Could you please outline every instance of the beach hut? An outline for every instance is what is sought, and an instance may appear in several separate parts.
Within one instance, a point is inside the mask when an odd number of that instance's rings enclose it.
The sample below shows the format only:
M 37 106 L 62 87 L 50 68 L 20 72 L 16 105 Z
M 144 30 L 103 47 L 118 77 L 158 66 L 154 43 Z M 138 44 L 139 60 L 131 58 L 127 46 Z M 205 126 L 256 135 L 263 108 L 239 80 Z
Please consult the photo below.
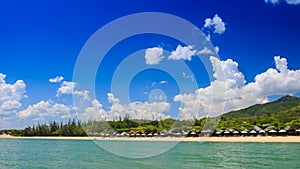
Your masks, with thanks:
M 154 135 L 152 133 L 148 133 L 147 135 L 148 137 L 152 137 Z
M 181 136 L 181 133 L 179 132 L 175 133 L 174 132 L 174 136 L 179 137 Z
M 144 137 L 147 135 L 144 133 L 141 134 L 143 138 Z
M 230 136 L 231 133 L 229 131 L 225 131 L 224 134 L 224 136 Z
M 196 135 L 196 131 L 195 133 L 194 131 L 190 133 L 190 136 L 195 137 Z
M 222 132 L 223 131 L 217 131 L 216 130 L 215 135 L 220 136 L 221 136 Z
M 300 129 L 296 129 L 296 131 L 295 129 L 296 135 L 300 135 Z
M 243 136 L 247 136 L 248 135 L 248 131 L 247 130 L 243 130 L 242 132 L 241 130 L 241 135 Z
M 158 134 L 162 137 L 166 136 L 166 134 L 162 132 L 163 133 Z
M 257 134 L 258 133 L 254 130 L 251 130 L 249 133 L 251 134 L 249 135 L 256 136 Z
M 240 132 L 235 130 L 232 132 L 234 136 L 239 136 Z
M 269 131 L 268 130 L 268 134 L 272 136 L 276 135 L 277 133 L 277 131 L 273 129 Z
M 285 129 L 281 129 L 281 131 L 280 129 L 278 133 L 282 136 L 285 136 L 287 132 Z
M 142 135 L 140 133 L 136 133 L 136 137 L 140 137 Z
M 187 136 L 188 134 L 188 132 L 183 131 L 182 134 L 183 136 Z
M 209 137 L 211 134 L 212 136 L 213 131 L 209 129 L 207 130 L 205 130 L 201 131 L 200 136 Z
M 281 133 L 286 133 L 286 130 L 284 129 L 282 129 L 278 132 Z
M 258 134 L 259 132 L 259 135 L 264 136 L 266 135 L 266 131 L 262 129 L 263 130 L 259 130 Z

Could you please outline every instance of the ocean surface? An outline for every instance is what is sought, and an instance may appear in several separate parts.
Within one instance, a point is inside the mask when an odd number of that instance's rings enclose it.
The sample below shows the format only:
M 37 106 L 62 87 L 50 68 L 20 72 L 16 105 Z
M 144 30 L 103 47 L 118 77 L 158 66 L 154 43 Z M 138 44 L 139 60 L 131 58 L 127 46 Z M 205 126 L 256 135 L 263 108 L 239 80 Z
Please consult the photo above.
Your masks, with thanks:
M 300 143 L 215 143 L 183 142 L 179 143 L 151 142 L 121 141 L 102 141 L 99 145 L 97 141 L 83 140 L 66 140 L 20 139 L 0 139 L 0 169 L 13 168 L 24 168 L 28 169 L 33 168 L 78 168 L 106 168 L 111 169 L 116 168 L 127 169 L 125 168 L 147 169 L 158 168 L 165 169 L 186 168 L 188 169 L 199 168 L 276 168 L 295 169 L 300 167 Z M 152 152 L 151 150 L 160 149 L 164 146 L 169 146 L 173 148 L 160 152 L 156 151 Z M 116 147 L 113 151 L 108 150 L 107 147 L 100 145 L 103 143 Z M 124 156 L 128 150 L 129 158 Z M 119 147 L 121 151 L 116 151 Z

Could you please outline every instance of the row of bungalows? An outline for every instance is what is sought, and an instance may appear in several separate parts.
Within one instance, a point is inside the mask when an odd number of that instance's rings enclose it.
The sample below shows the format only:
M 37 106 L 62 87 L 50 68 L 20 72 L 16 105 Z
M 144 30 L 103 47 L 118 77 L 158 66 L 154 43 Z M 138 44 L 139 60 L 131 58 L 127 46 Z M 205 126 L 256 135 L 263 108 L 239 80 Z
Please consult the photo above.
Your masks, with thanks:
M 280 129 L 265 129 L 255 128 L 257 129 L 247 130 L 236 130 L 232 129 L 228 130 L 218 130 L 214 131 L 210 130 L 204 130 L 200 132 L 196 131 L 192 131 L 186 132 L 185 131 L 179 132 L 171 132 L 167 131 L 161 132 L 148 132 L 150 133 L 139 132 L 133 133 L 135 132 L 124 132 L 120 133 L 116 132 L 106 133 L 102 132 L 98 133 L 88 133 L 88 136 L 103 137 L 205 137 L 214 136 L 221 137 L 242 136 L 300 136 L 300 129 L 290 129 L 286 128 Z
M 244 130 L 240 131 L 236 130 L 222 130 L 216 131 L 211 135 L 214 136 L 250 136 L 300 136 L 300 129 L 292 130 L 283 129 L 279 129 L 263 130 L 265 129 L 256 130 L 252 129 L 254 130 Z
M 88 136 L 101 137 L 180 137 L 187 136 L 188 132 L 179 132 L 175 133 L 169 132 L 155 132 L 157 133 L 151 132 L 147 133 L 139 132 L 134 133 L 132 132 L 128 132 L 116 133 L 118 132 L 110 133 L 104 133 L 100 132 L 102 133 L 88 133 Z

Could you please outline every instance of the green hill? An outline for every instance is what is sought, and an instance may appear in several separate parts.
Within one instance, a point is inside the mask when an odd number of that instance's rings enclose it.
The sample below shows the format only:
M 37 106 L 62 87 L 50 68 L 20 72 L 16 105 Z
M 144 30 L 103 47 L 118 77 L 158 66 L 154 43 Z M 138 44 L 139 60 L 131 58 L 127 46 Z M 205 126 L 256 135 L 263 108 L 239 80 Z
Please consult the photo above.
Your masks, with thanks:
M 263 104 L 257 104 L 244 109 L 239 110 L 230 112 L 223 115 L 224 117 L 229 118 L 240 118 L 258 116 L 262 116 L 269 115 L 283 111 L 290 109 L 297 106 L 300 106 L 300 98 L 295 97 L 287 95 L 275 101 L 269 103 Z
M 246 129 L 250 129 L 254 127 L 252 126 L 257 126 L 262 128 L 271 127 L 278 129 L 283 128 L 288 126 L 296 129 L 300 129 L 300 98 L 295 97 L 291 96 L 285 96 L 273 102 L 263 104 L 259 104 L 251 106 L 247 108 L 236 111 L 229 112 L 221 116 L 221 119 L 218 125 L 218 129 L 240 129 L 238 130 Z

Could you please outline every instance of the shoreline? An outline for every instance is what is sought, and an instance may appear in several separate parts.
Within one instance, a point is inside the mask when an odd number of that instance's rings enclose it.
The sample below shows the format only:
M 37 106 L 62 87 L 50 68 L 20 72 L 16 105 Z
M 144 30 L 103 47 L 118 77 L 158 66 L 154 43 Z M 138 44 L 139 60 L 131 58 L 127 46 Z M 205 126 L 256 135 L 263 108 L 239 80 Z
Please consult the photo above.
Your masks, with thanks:
M 61 140 L 87 140 L 108 141 L 150 141 L 150 142 L 154 141 L 166 142 L 170 141 L 177 142 L 258 142 L 265 143 L 269 142 L 288 143 L 300 143 L 300 136 L 276 136 L 272 137 L 272 136 L 250 137 L 184 137 L 186 138 L 180 137 L 140 137 L 136 138 L 128 137 L 64 137 L 66 136 L 58 137 L 51 137 L 53 136 L 48 137 L 44 136 L 45 137 L 16 137 L 8 135 L 0 135 L 0 139 L 2 138 L 11 139 L 9 138 L 18 139 L 40 139 Z

